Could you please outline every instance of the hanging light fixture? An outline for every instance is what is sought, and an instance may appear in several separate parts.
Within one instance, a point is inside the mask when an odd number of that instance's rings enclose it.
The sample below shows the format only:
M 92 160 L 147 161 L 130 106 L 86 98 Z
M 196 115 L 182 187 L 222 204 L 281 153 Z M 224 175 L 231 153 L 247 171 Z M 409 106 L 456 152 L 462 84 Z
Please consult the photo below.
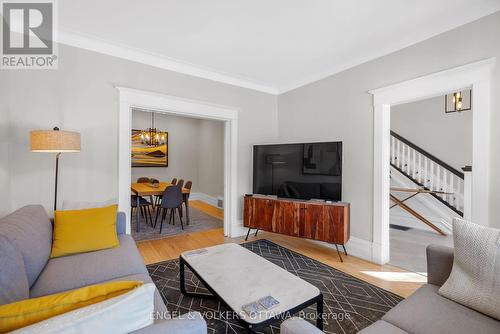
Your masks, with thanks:
M 445 113 L 460 112 L 467 111 L 472 109 L 472 90 L 467 90 L 465 91 L 459 91 L 449 94 L 445 96 Z M 467 97 L 468 94 L 468 99 Z
M 154 147 L 159 146 L 165 143 L 166 141 L 166 137 L 165 133 L 161 131 L 156 128 L 155 127 L 154 121 L 155 113 L 153 112 L 151 113 L 152 117 L 151 127 L 145 130 L 141 130 L 141 141 L 143 145 L 151 146 Z

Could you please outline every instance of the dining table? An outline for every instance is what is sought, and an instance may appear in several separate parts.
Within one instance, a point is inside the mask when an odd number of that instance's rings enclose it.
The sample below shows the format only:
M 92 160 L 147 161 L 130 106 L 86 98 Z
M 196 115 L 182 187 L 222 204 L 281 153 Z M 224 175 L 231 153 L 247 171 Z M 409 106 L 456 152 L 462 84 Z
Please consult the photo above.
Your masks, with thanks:
M 140 208 L 139 203 L 140 197 L 151 196 L 157 196 L 162 195 L 167 187 L 174 186 L 172 183 L 166 182 L 161 182 L 154 185 L 150 183 L 139 183 L 131 183 L 131 189 L 132 193 L 136 196 L 136 202 L 137 208 Z M 186 209 L 186 219 L 188 225 L 190 221 L 189 218 L 189 200 L 190 189 L 186 188 L 182 188 L 183 201 L 185 205 Z M 140 216 L 139 211 L 141 210 L 136 210 L 136 232 L 140 232 Z M 154 203 L 152 203 L 152 204 L 154 208 Z

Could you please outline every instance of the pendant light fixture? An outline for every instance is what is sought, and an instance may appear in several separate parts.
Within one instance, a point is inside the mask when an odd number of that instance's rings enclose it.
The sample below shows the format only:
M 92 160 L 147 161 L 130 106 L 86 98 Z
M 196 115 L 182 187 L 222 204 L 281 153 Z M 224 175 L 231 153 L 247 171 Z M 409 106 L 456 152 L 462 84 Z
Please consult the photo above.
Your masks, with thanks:
M 152 116 L 151 127 L 141 132 L 141 141 L 143 145 L 145 145 L 154 147 L 159 146 L 165 143 L 166 141 L 166 135 L 156 128 L 154 123 L 155 121 L 155 114 L 153 111 L 151 114 Z

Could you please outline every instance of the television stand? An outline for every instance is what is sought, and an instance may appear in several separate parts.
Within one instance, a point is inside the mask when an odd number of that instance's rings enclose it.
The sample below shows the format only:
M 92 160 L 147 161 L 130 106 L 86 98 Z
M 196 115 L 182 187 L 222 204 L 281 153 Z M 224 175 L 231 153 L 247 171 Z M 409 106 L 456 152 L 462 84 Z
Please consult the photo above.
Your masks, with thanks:
M 350 236 L 350 204 L 345 202 L 334 202 L 328 203 L 316 200 L 300 200 L 283 198 L 279 198 L 275 196 L 255 195 L 244 197 L 244 226 L 248 228 L 246 241 L 252 229 L 256 229 L 255 237 L 259 230 L 297 237 L 328 242 L 334 244 L 341 262 L 343 261 L 338 245 L 342 246 L 345 254 L 347 256 L 345 245 L 348 241 Z

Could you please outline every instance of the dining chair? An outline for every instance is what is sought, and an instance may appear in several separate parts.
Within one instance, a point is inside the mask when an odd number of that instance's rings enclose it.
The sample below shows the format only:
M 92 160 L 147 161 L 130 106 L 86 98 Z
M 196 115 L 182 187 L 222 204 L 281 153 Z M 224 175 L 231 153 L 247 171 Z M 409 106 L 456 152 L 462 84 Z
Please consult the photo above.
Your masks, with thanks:
M 169 222 L 175 225 L 175 210 L 177 210 L 181 224 L 181 228 L 184 229 L 183 222 L 180 211 L 180 208 L 183 202 L 182 192 L 180 187 L 176 186 L 170 186 L 165 189 L 163 195 L 162 202 L 161 202 L 159 210 L 162 210 L 161 217 L 160 229 L 159 233 L 161 234 L 163 222 L 164 221 L 169 209 L 170 209 Z M 158 215 L 155 219 L 155 223 L 154 228 L 156 226 Z
M 188 203 L 192 186 L 192 181 L 188 180 L 184 186 L 184 188 L 189 190 L 190 191 L 186 194 L 183 193 L 183 201 L 186 211 L 187 220 L 186 221 L 187 225 L 189 225 L 189 218 Z M 181 208 L 181 214 L 182 212 L 182 206 Z
M 151 180 L 149 177 L 140 177 L 137 179 L 137 183 L 151 183 L 152 178 Z M 154 209 L 155 204 L 153 198 L 153 196 L 150 196 L 150 202 Z
M 177 178 L 173 178 L 171 182 L 172 185 L 176 185 L 177 183 Z
M 131 217 L 134 217 L 134 208 L 135 210 L 139 209 L 139 211 L 142 217 L 146 219 L 146 222 L 149 220 L 150 225 L 153 226 L 152 217 L 150 209 L 151 203 L 148 202 L 148 201 L 141 197 L 139 197 L 139 208 L 137 208 L 137 195 L 131 195 Z M 140 222 L 136 222 L 137 224 Z
M 185 180 L 181 179 L 175 184 L 178 186 L 182 189 L 184 185 L 184 181 Z

